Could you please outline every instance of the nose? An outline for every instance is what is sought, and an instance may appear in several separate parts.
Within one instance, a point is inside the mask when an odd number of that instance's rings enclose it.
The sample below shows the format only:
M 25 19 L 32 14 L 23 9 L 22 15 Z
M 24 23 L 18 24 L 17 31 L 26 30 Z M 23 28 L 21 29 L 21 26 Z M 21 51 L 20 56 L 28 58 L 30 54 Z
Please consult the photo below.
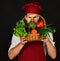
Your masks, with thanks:
M 31 18 L 32 23 L 34 20 L 34 18 Z

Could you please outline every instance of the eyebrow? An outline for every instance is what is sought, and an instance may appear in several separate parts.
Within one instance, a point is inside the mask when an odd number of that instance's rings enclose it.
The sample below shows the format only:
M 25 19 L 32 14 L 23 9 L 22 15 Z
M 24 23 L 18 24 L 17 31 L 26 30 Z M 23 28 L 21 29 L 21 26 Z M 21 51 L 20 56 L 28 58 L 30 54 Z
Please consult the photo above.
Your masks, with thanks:
M 34 18 L 38 17 L 39 16 L 34 16 Z
M 29 18 L 31 18 L 30 16 Z

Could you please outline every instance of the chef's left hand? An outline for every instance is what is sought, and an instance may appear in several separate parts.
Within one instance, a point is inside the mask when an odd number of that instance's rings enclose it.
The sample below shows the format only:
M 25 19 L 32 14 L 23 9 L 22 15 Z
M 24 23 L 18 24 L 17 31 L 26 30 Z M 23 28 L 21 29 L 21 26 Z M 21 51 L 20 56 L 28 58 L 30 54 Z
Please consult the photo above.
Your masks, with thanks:
M 47 34 L 46 38 L 41 40 L 41 41 L 46 43 L 51 41 L 49 39 Z

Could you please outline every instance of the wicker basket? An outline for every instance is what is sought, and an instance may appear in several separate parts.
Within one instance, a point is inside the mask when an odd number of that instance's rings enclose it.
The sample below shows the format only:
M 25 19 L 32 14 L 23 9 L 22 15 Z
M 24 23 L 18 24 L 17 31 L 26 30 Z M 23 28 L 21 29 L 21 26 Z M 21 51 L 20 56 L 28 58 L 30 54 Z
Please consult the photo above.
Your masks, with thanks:
M 39 41 L 44 38 L 39 34 L 37 33 L 38 34 L 33 34 L 29 33 L 26 37 L 26 38 L 28 42 L 35 41 Z M 44 22 L 44 26 L 46 26 L 46 22 L 43 16 L 40 15 L 40 17 L 43 21 Z

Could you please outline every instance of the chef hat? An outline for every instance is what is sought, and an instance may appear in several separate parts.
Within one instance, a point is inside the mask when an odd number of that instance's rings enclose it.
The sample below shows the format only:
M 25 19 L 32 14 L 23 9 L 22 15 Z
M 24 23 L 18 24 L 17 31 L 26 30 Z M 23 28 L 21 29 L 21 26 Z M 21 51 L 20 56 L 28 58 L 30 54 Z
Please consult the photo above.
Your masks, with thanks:
M 30 2 L 28 3 L 23 6 L 22 5 L 22 9 L 24 9 L 26 13 L 30 13 L 39 14 L 41 12 L 42 8 L 40 4 L 38 3 L 40 2 Z

